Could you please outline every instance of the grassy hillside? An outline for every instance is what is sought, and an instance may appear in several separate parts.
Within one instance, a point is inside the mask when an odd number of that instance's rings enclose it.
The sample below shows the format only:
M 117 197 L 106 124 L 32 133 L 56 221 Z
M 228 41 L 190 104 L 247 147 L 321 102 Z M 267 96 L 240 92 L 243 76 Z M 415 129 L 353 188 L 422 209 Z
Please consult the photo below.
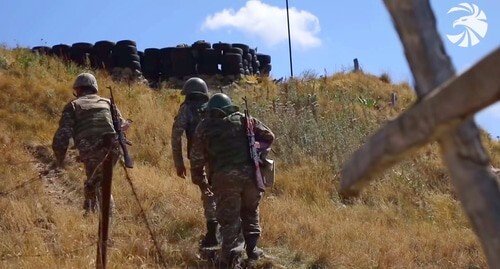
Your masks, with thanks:
M 274 158 L 278 163 L 276 188 L 266 193 L 261 209 L 263 232 L 261 244 L 274 259 L 268 264 L 261 264 L 259 268 L 271 268 L 270 264 L 293 268 L 486 268 L 486 263 L 478 242 L 463 213 L 435 147 L 428 146 L 411 158 L 383 174 L 351 205 L 342 205 L 336 192 L 342 163 L 364 140 L 367 136 L 384 122 L 398 115 L 415 100 L 408 85 L 392 85 L 377 77 L 359 73 L 340 73 L 325 77 L 308 75 L 277 85 L 265 79 L 261 84 L 245 84 L 231 87 L 229 94 L 238 105 L 245 94 L 251 101 L 251 112 L 269 126 L 277 135 Z M 71 150 L 65 170 L 54 169 L 50 145 L 63 105 L 72 99 L 71 85 L 75 76 L 84 69 L 68 66 L 55 59 L 35 55 L 24 49 L 0 49 L 0 195 L 0 268 L 94 268 L 97 216 L 82 218 L 82 187 L 84 176 L 81 163 L 75 161 L 75 151 Z M 145 86 L 114 83 L 105 73 L 96 72 L 102 96 L 109 96 L 105 86 L 112 86 L 119 106 L 123 114 L 135 122 L 127 135 L 135 144 L 130 148 L 137 165 L 129 172 L 154 233 L 160 243 L 162 254 L 169 268 L 211 268 L 196 257 L 197 243 L 204 230 L 204 219 L 198 190 L 190 181 L 176 178 L 171 157 L 170 136 L 173 117 L 182 100 L 178 91 L 168 90 L 153 91 Z M 112 230 L 113 243 L 109 251 L 109 268 L 161 268 L 161 263 L 122 168 L 116 166 L 113 189 L 117 208 Z M 496 165 L 500 146 L 485 137 L 484 141 Z M 398 104 L 394 107 L 389 105 L 391 91 L 398 94 Z

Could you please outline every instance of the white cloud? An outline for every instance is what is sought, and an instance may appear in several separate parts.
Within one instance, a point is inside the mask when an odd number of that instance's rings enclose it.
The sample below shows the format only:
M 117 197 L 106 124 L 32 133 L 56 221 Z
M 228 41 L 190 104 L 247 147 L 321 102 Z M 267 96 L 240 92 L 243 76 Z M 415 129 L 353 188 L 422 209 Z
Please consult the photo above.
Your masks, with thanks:
M 232 9 L 226 9 L 211 15 L 207 16 L 202 26 L 202 29 L 215 30 L 223 28 L 236 29 L 244 33 L 260 38 L 269 45 L 272 46 L 282 42 L 287 42 L 288 36 L 286 13 L 286 9 L 273 6 L 263 3 L 259 0 L 251 0 L 246 2 L 246 5 L 236 11 Z M 292 46 L 297 46 L 301 48 L 309 48 L 321 46 L 321 41 L 318 35 L 320 31 L 320 26 L 319 19 L 313 14 L 304 10 L 298 10 L 293 7 L 289 9 L 290 27 L 292 42 Z

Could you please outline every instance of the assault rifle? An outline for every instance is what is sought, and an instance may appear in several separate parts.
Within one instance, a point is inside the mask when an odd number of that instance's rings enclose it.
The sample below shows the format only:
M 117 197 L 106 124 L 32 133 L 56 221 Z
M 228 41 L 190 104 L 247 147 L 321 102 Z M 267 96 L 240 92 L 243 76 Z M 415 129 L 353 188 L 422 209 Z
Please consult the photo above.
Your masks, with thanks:
M 114 128 L 118 136 L 118 141 L 123 152 L 124 159 L 125 165 L 128 168 L 133 168 L 133 161 L 128 152 L 127 145 L 127 141 L 121 124 L 116 106 L 113 95 L 112 87 L 108 86 L 107 88 L 110 90 L 110 94 L 111 98 L 110 97 L 111 107 L 111 112 L 113 123 Z
M 246 96 L 243 99 L 245 103 L 245 108 L 244 112 L 245 116 L 245 127 L 249 145 L 249 150 L 250 156 L 254 164 L 255 168 L 255 180 L 257 188 L 261 191 L 265 191 L 265 183 L 260 168 L 260 157 L 257 150 L 255 143 L 254 122 L 250 117 L 247 100 Z

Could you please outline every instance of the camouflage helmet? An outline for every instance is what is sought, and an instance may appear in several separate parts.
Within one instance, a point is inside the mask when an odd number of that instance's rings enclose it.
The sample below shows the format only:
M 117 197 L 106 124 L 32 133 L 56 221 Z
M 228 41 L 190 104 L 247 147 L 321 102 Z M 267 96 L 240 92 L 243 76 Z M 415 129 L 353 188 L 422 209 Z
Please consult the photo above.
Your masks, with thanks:
M 230 98 L 230 97 L 223 93 L 215 93 L 209 100 L 206 105 L 206 110 L 218 110 L 224 112 L 225 114 L 234 112 L 238 110 L 239 108 L 233 104 Z
M 95 89 L 96 93 L 98 90 L 98 86 L 96 78 L 92 74 L 88 73 L 80 73 L 76 78 L 73 85 L 73 89 L 74 89 L 82 87 L 90 87 L 94 89 Z
M 187 80 L 184 84 L 181 93 L 183 95 L 188 95 L 194 93 L 199 93 L 208 96 L 208 87 L 205 81 L 202 79 L 198 77 L 192 77 Z

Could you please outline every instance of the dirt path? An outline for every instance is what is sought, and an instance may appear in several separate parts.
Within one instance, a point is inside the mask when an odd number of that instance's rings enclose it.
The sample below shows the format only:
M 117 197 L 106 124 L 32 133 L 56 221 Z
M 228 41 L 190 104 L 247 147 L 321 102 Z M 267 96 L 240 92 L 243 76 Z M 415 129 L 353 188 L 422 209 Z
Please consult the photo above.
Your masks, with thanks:
M 36 162 L 34 164 L 35 169 L 39 173 L 43 183 L 44 188 L 54 204 L 61 207 L 67 207 L 73 209 L 80 209 L 83 202 L 81 186 L 81 182 L 78 178 L 74 179 L 70 179 L 75 171 L 79 174 L 78 167 L 79 163 L 76 162 L 77 153 L 73 150 L 68 150 L 66 161 L 66 169 L 57 168 L 54 164 L 54 159 L 51 150 L 48 146 L 40 145 L 28 145 L 27 147 Z M 80 175 L 76 177 L 82 177 Z
M 65 164 L 65 169 L 58 168 L 54 164 L 54 159 L 51 148 L 45 145 L 28 145 L 27 148 L 33 157 L 34 167 L 39 174 L 46 193 L 47 193 L 51 201 L 55 206 L 65 208 L 68 210 L 82 210 L 83 199 L 82 184 L 83 171 L 81 163 L 77 162 L 77 157 L 78 153 L 74 150 L 69 150 L 66 157 Z M 216 257 L 202 257 L 196 255 L 186 261 L 189 268 L 199 268 L 216 269 L 217 267 L 212 259 Z M 242 267 L 245 268 L 254 268 L 259 269 L 266 268 L 275 268 L 280 269 L 285 267 L 279 265 L 271 259 L 266 258 L 253 265 Z M 56 240 L 54 233 L 47 233 L 47 242 Z M 50 231 L 54 230 L 49 227 L 47 230 Z M 45 224 L 47 221 L 41 220 Z M 214 256 L 211 252 L 209 256 Z

